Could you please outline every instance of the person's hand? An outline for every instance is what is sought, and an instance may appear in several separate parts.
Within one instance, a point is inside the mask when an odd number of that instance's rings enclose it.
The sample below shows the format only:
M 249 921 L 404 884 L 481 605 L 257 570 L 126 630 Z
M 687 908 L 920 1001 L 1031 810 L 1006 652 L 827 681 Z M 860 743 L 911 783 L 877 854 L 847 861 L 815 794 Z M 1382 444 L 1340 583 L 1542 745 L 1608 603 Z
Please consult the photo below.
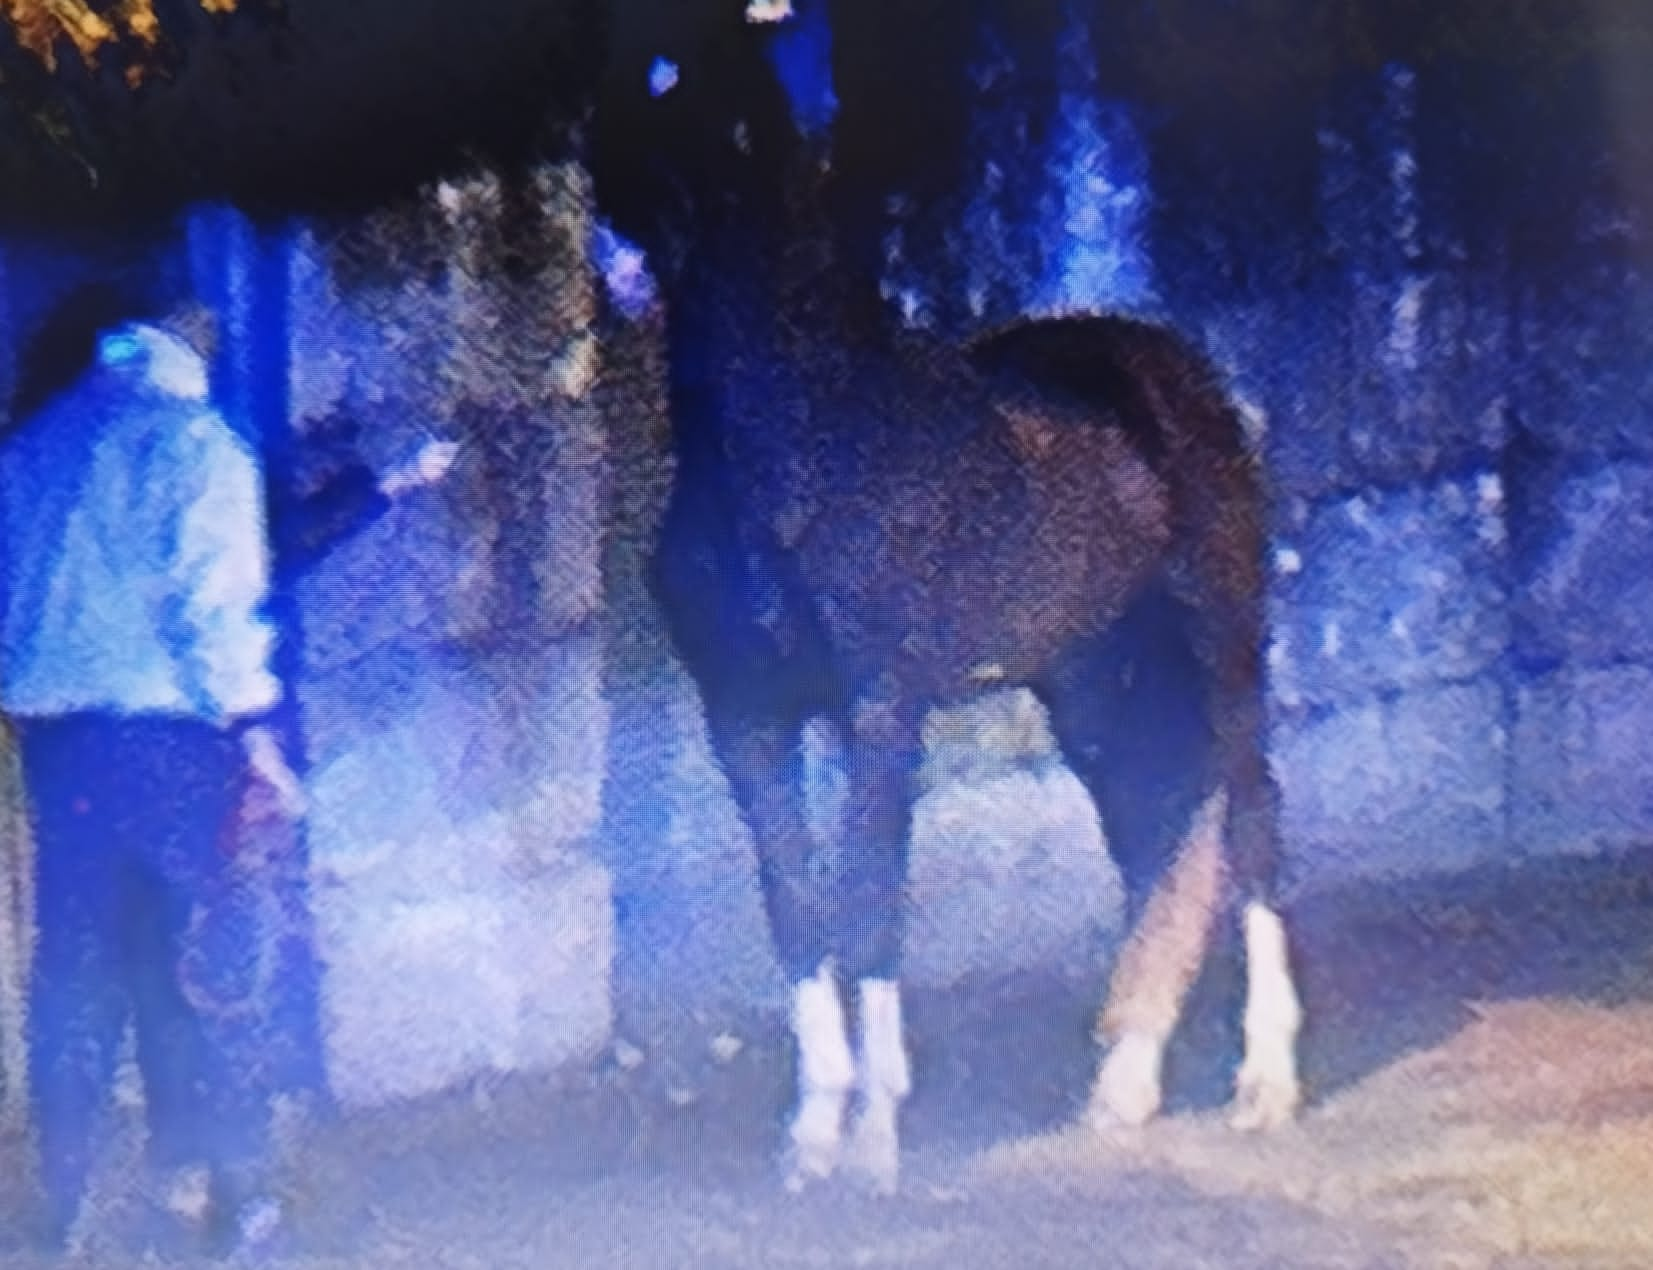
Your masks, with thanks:
M 305 814 L 307 802 L 301 783 L 287 762 L 275 734 L 268 727 L 256 726 L 244 733 L 243 742 L 247 760 L 247 779 L 239 811 L 239 818 L 243 827 L 252 827 L 275 821 L 296 821 Z
M 396 498 L 419 488 L 437 483 L 445 477 L 458 455 L 459 445 L 451 441 L 429 441 L 412 458 L 396 467 L 381 480 L 380 489 L 387 497 Z

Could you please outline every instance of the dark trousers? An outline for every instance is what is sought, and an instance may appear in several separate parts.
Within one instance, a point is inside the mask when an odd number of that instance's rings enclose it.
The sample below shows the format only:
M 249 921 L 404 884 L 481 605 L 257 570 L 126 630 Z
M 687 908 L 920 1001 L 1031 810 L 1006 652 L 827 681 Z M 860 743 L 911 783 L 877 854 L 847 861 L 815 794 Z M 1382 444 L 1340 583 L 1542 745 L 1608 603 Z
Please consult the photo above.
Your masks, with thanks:
M 310 897 L 308 823 L 302 818 L 254 829 L 250 832 L 274 840 L 273 848 L 260 852 L 266 862 L 256 881 L 256 901 L 263 905 L 267 926 L 275 925 L 281 934 L 272 942 L 277 964 L 264 985 L 259 1004 L 265 1023 L 255 1041 L 262 1054 L 273 1090 L 310 1096 L 313 1114 L 331 1111 L 331 1093 L 327 1083 L 320 1016 L 321 976 Z M 303 760 L 305 746 L 296 703 L 290 693 L 270 716 L 272 728 L 301 782 L 309 775 Z
M 201 1162 L 213 1167 L 223 1201 L 237 1202 L 236 1191 L 256 1184 L 267 1154 L 269 1102 L 238 1056 L 248 1049 L 237 1018 L 191 1004 L 203 995 L 231 1001 L 255 951 L 245 945 L 248 923 L 236 921 L 230 825 L 244 783 L 245 763 L 238 741 L 202 722 L 85 715 L 21 723 L 20 746 L 36 841 L 37 946 L 31 982 L 30 1065 L 43 1185 L 53 1220 L 67 1225 L 84 1195 L 124 1025 L 134 1019 L 149 1122 L 152 1159 L 163 1165 Z

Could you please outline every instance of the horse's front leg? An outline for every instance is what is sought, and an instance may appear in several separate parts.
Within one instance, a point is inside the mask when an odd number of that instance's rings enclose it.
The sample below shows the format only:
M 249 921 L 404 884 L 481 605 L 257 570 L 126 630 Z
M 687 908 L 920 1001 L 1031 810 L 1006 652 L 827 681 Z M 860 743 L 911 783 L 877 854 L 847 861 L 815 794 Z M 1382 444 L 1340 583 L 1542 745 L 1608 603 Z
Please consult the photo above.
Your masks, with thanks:
M 910 1064 L 904 1034 L 899 977 L 902 943 L 914 776 L 921 752 L 920 717 L 917 706 L 887 693 L 860 702 L 853 714 L 848 759 L 849 792 L 843 825 L 838 956 L 846 977 L 856 983 L 858 1047 L 856 1069 L 858 1104 L 848 1161 L 879 1194 L 894 1193 L 899 1179 L 899 1112 L 911 1089 Z
M 845 1114 L 856 1076 L 843 1003 L 832 959 L 837 897 L 824 854 L 810 830 L 804 801 L 800 726 L 707 693 L 707 720 L 711 743 L 754 839 L 761 890 L 775 953 L 792 987 L 790 1022 L 796 1047 L 797 1099 L 789 1131 L 790 1163 L 785 1185 L 794 1191 L 835 1173 L 841 1154 Z
M 794 987 L 792 1022 L 798 1057 L 798 1101 L 790 1129 L 792 1161 L 785 1185 L 795 1193 L 813 1181 L 824 1180 L 836 1171 L 842 1150 L 845 1111 L 855 1078 L 855 1068 L 847 1033 L 844 1008 L 831 958 L 824 960 L 814 975 L 799 980 Z
M 860 1103 L 853 1130 L 849 1162 L 879 1194 L 894 1194 L 899 1182 L 899 1111 L 911 1089 L 910 1069 L 903 1030 L 899 982 L 893 978 L 866 977 L 858 981 L 860 1041 L 857 1069 Z

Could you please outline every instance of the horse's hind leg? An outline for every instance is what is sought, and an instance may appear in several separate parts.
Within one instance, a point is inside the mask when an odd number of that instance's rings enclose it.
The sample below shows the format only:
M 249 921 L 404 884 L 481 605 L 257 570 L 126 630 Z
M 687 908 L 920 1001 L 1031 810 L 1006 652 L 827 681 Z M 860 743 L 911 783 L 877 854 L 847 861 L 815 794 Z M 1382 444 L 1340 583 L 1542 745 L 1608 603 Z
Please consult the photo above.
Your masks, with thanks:
M 1237 1080 L 1230 1122 L 1240 1129 L 1270 1128 L 1293 1119 L 1301 1098 L 1296 1048 L 1303 1017 L 1277 897 L 1279 858 L 1279 791 L 1268 762 L 1264 665 L 1266 634 L 1262 514 L 1248 467 L 1236 461 L 1220 468 L 1204 506 L 1215 511 L 1189 555 L 1185 586 L 1195 613 L 1195 645 L 1211 676 L 1211 710 L 1218 775 L 1228 799 L 1223 837 L 1234 884 L 1243 907 L 1247 994 L 1243 1020 L 1244 1056 Z
M 1222 510 L 1170 580 L 1182 625 L 1176 632 L 1160 629 L 1137 650 L 1142 664 L 1161 679 L 1160 692 L 1131 688 L 1098 687 L 1133 747 L 1091 757 L 1089 783 L 1132 894 L 1132 930 L 1116 964 L 1098 1031 L 1110 1048 L 1092 1093 L 1092 1116 L 1132 1124 L 1145 1122 L 1160 1109 L 1162 1058 L 1231 888 L 1243 901 L 1246 962 L 1245 1054 L 1231 1120 L 1237 1128 L 1268 1128 L 1291 1119 L 1300 1100 L 1295 1048 L 1302 1018 L 1282 921 L 1274 900 L 1278 859 L 1278 791 L 1267 763 L 1263 665 L 1264 629 L 1260 535 L 1245 512 L 1256 505 L 1238 478 L 1234 488 L 1212 490 L 1208 505 Z M 1147 789 L 1154 798 L 1150 820 L 1187 826 L 1170 842 L 1158 836 L 1155 823 L 1134 824 Z M 1189 679 L 1200 679 L 1203 726 L 1176 726 L 1176 719 L 1190 703 Z M 1187 638 L 1193 664 L 1176 668 L 1176 643 Z M 1059 735 L 1070 706 L 1052 711 Z M 1183 745 L 1180 756 L 1164 743 L 1168 737 Z M 1169 864 L 1156 878 L 1152 868 L 1168 856 Z M 1128 633 L 1136 615 L 1127 615 L 1121 629 Z
M 859 1047 L 857 1070 L 860 1103 L 850 1160 L 881 1194 L 895 1191 L 899 1172 L 899 1111 L 912 1086 L 903 1029 L 899 980 L 914 773 L 921 753 L 920 712 L 892 692 L 861 700 L 852 712 L 847 764 L 850 788 L 844 818 L 840 885 L 841 909 L 837 943 L 839 964 L 857 987 Z
M 1110 1046 L 1092 1091 L 1092 1119 L 1138 1125 L 1156 1115 L 1162 1102 L 1162 1067 L 1165 1050 L 1207 951 L 1224 884 L 1222 826 L 1227 806 L 1226 792 L 1219 788 L 1208 795 L 1195 813 L 1162 880 L 1150 891 L 1115 965 L 1106 1002 L 1098 1023 L 1099 1038 Z
M 802 790 L 801 724 L 719 702 L 709 698 L 706 714 L 712 745 L 754 838 L 759 868 L 759 881 L 775 951 L 792 989 L 791 1024 L 797 1048 L 798 1099 L 790 1128 L 792 1162 L 787 1184 L 791 1190 L 834 1173 L 841 1155 L 844 1115 L 856 1077 L 831 942 L 836 907 L 829 878 L 823 877 L 823 858 L 809 829 Z
M 1109 1048 L 1092 1092 L 1091 1117 L 1101 1123 L 1141 1124 L 1162 1106 L 1162 1058 L 1207 949 L 1223 885 L 1222 829 L 1227 800 L 1216 780 L 1205 670 L 1190 645 L 1188 608 L 1160 588 L 1153 588 L 1099 640 L 1073 650 L 1040 688 L 1063 756 L 1091 793 L 1126 891 L 1129 934 L 1115 964 L 1097 1035 Z

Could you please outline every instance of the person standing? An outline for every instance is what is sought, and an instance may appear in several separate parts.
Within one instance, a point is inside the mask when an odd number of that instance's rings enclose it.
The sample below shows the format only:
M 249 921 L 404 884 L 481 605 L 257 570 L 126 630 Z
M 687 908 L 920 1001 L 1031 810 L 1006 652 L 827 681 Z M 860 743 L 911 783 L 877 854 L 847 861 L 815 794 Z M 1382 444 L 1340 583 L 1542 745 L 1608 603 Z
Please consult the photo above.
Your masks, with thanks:
M 310 771 L 307 740 L 297 687 L 306 671 L 305 624 L 300 587 L 336 551 L 408 499 L 443 480 L 459 454 L 455 443 L 425 435 L 415 450 L 381 472 L 362 458 L 360 420 L 343 406 L 299 431 L 288 425 L 263 438 L 271 584 L 265 612 L 278 634 L 272 668 L 287 690 L 268 720 L 270 734 L 280 745 L 284 763 L 303 779 Z M 226 1004 L 253 1027 L 241 1040 L 250 1061 L 262 1064 L 273 1094 L 294 1098 L 313 1114 L 330 1115 L 333 1110 L 324 1067 L 320 1013 L 321 973 L 310 910 L 308 823 L 282 813 L 292 802 L 243 815 L 236 854 L 242 887 L 222 908 L 221 928 L 258 927 L 265 956 L 261 971 L 228 976 L 223 987 L 232 995 L 250 983 L 252 990 Z M 216 955 L 202 955 L 203 966 L 219 964 Z M 226 935 L 207 939 L 223 947 Z
M 206 365 L 215 327 L 210 314 L 181 296 L 146 286 L 137 294 L 102 288 L 102 312 L 126 311 L 96 336 L 89 365 L 41 404 L 0 449 L 0 707 L 16 726 L 36 853 L 36 947 L 30 982 L 30 1080 L 48 1242 L 67 1249 L 80 1240 L 87 1180 L 125 1023 L 135 1021 L 153 1156 L 207 1162 L 211 1179 L 211 1233 L 231 1245 L 269 1227 L 269 1103 L 190 991 L 183 968 L 212 895 L 222 893 L 247 821 L 297 814 L 301 793 L 268 723 L 283 694 L 272 664 L 276 636 L 265 612 L 270 561 L 258 460 L 211 403 Z

